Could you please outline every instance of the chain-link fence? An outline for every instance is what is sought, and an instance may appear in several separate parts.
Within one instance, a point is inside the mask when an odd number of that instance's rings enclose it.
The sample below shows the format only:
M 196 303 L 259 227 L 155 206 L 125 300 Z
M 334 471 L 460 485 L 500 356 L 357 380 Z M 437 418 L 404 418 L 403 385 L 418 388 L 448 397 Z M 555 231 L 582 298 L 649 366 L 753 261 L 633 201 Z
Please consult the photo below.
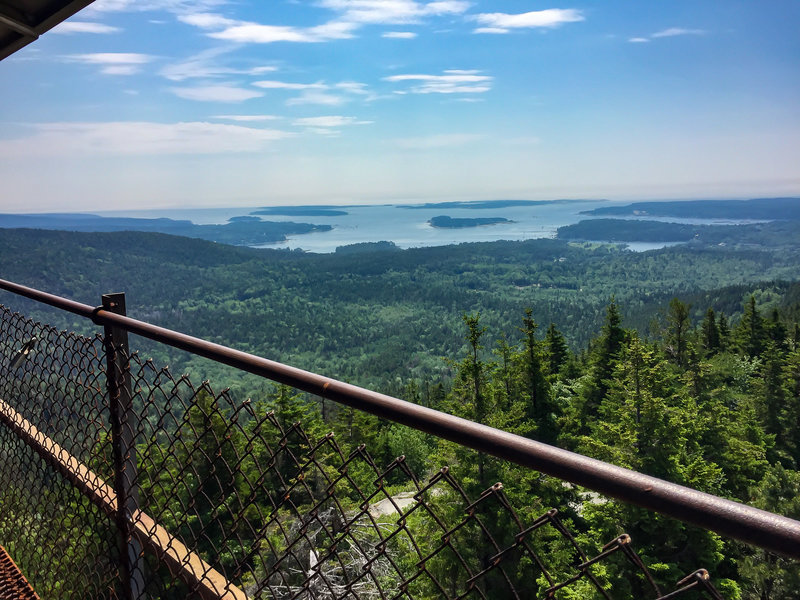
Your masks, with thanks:
M 498 483 L 472 498 L 445 465 L 423 480 L 402 457 L 378 466 L 363 444 L 347 452 L 332 433 L 318 435 L 302 422 L 303 408 L 310 400 L 283 386 L 270 398 L 235 402 L 226 391 L 216 392 L 208 382 L 198 385 L 126 350 L 126 337 L 111 328 L 92 338 L 61 332 L 0 307 L 0 541 L 42 598 L 269 598 L 282 599 L 507 598 L 720 598 L 703 569 L 691 574 L 668 591 L 659 589 L 626 534 L 599 548 L 578 541 L 556 509 L 526 521 Z

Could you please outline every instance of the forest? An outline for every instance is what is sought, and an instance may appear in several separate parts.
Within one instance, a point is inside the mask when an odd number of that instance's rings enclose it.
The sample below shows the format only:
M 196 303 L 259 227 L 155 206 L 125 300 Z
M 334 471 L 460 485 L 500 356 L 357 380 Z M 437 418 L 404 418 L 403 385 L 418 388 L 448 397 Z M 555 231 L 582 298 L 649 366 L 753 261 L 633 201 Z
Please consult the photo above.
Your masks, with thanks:
M 686 245 L 638 254 L 613 245 L 582 244 L 550 239 L 401 250 L 384 245 L 328 255 L 240 248 L 154 233 L 86 233 L 3 230 L 0 235 L 3 278 L 95 305 L 103 292 L 126 291 L 131 316 L 351 382 L 672 481 L 798 519 L 800 515 L 800 295 L 798 248 L 787 245 L 719 247 Z M 283 390 L 204 361 L 135 340 L 133 344 L 158 362 L 230 389 L 233 399 L 256 397 L 284 420 L 303 414 L 308 430 L 321 435 L 332 429 L 346 452 L 365 442 L 378 463 L 387 464 L 401 453 L 421 479 L 446 463 L 473 496 L 500 480 L 513 502 L 535 516 L 552 506 L 565 507 L 565 518 L 584 541 L 600 545 L 626 530 L 657 580 L 669 583 L 703 565 L 726 599 L 795 599 L 800 577 L 797 564 L 614 501 L 590 502 L 580 491 L 497 460 L 474 457 L 448 443 Z M 63 328 L 86 331 L 88 324 L 3 294 L 2 303 Z M 635 585 L 619 597 L 637 598 Z M 153 487 L 154 503 L 168 503 Z M 535 593 L 541 583 L 532 581 L 527 592 Z

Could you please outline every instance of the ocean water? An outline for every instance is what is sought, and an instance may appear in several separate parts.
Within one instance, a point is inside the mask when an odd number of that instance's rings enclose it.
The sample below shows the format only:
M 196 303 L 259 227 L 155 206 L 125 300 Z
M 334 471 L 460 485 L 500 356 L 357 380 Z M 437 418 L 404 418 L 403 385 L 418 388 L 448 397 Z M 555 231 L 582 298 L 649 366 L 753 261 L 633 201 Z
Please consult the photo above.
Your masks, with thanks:
M 462 243 L 507 240 L 515 241 L 549 237 L 554 237 L 558 228 L 589 218 L 580 212 L 620 203 L 608 201 L 590 201 L 576 200 L 548 202 L 522 206 L 475 208 L 428 206 L 405 204 L 339 206 L 329 208 L 345 211 L 346 215 L 334 216 L 258 215 L 262 220 L 303 222 L 332 225 L 332 230 L 291 236 L 285 242 L 261 245 L 256 247 L 299 249 L 317 253 L 330 253 L 340 246 L 364 242 L 390 241 L 402 248 L 436 246 Z M 196 224 L 223 224 L 233 217 L 248 216 L 258 207 L 227 207 L 223 208 L 181 208 L 157 210 L 134 210 L 97 213 L 106 216 L 150 218 L 162 217 L 189 220 Z M 475 227 L 454 229 L 430 227 L 428 220 L 440 214 L 456 218 L 503 217 L 513 222 Z M 630 249 L 640 251 L 661 248 L 671 243 L 628 243 Z M 691 223 L 720 223 L 716 221 L 698 219 Z

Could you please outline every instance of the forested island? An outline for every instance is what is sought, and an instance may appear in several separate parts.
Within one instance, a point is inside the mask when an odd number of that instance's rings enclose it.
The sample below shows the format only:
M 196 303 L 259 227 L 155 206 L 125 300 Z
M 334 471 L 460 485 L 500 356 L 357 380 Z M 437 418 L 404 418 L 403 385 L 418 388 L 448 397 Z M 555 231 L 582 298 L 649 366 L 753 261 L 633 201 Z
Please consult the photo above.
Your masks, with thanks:
M 798 242 L 769 245 L 771 230 L 760 230 L 762 245 L 686 245 L 638 254 L 606 246 L 583 247 L 560 239 L 484 243 L 386 252 L 386 245 L 329 255 L 236 247 L 156 233 L 89 233 L 0 229 L 0 268 L 5 278 L 91 304 L 110 290 L 125 290 L 131 316 L 351 382 L 790 517 L 800 518 L 800 261 Z M 798 565 L 627 505 L 586 495 L 582 490 L 498 460 L 481 458 L 429 436 L 288 390 L 137 338 L 135 348 L 199 382 L 208 378 L 215 389 L 229 387 L 235 400 L 252 399 L 287 423 L 300 419 L 314 440 L 333 430 L 346 455 L 364 444 L 380 466 L 403 454 L 410 469 L 423 481 L 445 463 L 473 498 L 498 480 L 526 523 L 555 505 L 583 545 L 599 547 L 625 530 L 658 582 L 667 587 L 702 565 L 726 599 L 792 598 L 800 584 Z M 2 302 L 63 329 L 95 331 L 86 321 L 2 293 Z M 169 503 L 156 485 L 143 480 L 143 490 L 155 502 Z M 541 540 L 553 561 L 569 559 L 552 540 Z M 615 589 L 618 598 L 634 600 L 643 594 L 634 580 L 630 589 Z M 533 598 L 542 583 L 531 579 L 524 590 Z M 235 436 L 219 442 L 235 446 L 243 441 Z M 601 581 L 612 580 L 614 572 L 598 572 Z M 209 507 L 224 503 L 223 496 L 209 499 Z
M 601 216 L 636 216 L 671 217 L 693 219 L 746 220 L 800 220 L 800 198 L 760 198 L 744 200 L 702 200 L 678 201 L 639 202 L 621 206 L 606 206 L 583 212 L 587 214 Z
M 53 213 L 32 215 L 0 214 L 0 228 L 24 228 L 84 232 L 102 232 L 135 231 L 164 233 L 191 238 L 197 238 L 220 243 L 235 245 L 255 245 L 285 241 L 288 235 L 292 235 L 331 230 L 331 225 L 317 225 L 306 223 L 263 221 L 256 217 L 232 217 L 227 224 L 212 225 L 214 224 L 198 225 L 186 220 L 177 220 L 166 218 L 141 218 L 107 217 L 92 214 L 74 213 Z
M 282 207 L 268 207 L 259 209 L 251 212 L 252 215 L 273 215 L 296 216 L 346 216 L 348 212 L 340 209 L 322 206 L 284 206 Z
M 800 221 L 793 220 L 733 225 L 692 225 L 668 222 L 633 219 L 618 219 L 599 218 L 583 220 L 577 223 L 561 227 L 557 230 L 557 238 L 567 240 L 619 242 L 691 242 L 697 245 L 729 245 L 760 246 L 772 248 L 785 247 L 796 247 L 800 238 Z
M 476 200 L 474 201 L 456 201 L 436 202 L 416 204 L 399 205 L 400 208 L 409 209 L 471 209 L 475 210 L 492 209 L 498 209 L 510 207 L 529 206 L 533 206 L 551 204 L 561 204 L 575 201 L 573 200 Z
M 500 217 L 466 218 L 455 218 L 447 216 L 437 216 L 431 218 L 428 222 L 432 227 L 454 229 L 475 227 L 509 223 L 514 222 L 508 219 Z

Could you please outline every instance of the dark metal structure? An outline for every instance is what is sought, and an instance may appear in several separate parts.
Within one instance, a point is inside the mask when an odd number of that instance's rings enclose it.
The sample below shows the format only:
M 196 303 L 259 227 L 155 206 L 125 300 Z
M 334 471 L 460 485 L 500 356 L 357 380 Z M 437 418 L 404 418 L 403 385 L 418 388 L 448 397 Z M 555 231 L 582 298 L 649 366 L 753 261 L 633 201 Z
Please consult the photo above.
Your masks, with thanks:
M 93 2 L 93 0 L 1 0 L 0 5 L 0 61 L 18 50 L 35 41 L 38 37 L 73 15 Z
M 39 600 L 39 596 L 35 592 L 17 566 L 7 552 L 4 547 L 0 546 L 0 600 Z

